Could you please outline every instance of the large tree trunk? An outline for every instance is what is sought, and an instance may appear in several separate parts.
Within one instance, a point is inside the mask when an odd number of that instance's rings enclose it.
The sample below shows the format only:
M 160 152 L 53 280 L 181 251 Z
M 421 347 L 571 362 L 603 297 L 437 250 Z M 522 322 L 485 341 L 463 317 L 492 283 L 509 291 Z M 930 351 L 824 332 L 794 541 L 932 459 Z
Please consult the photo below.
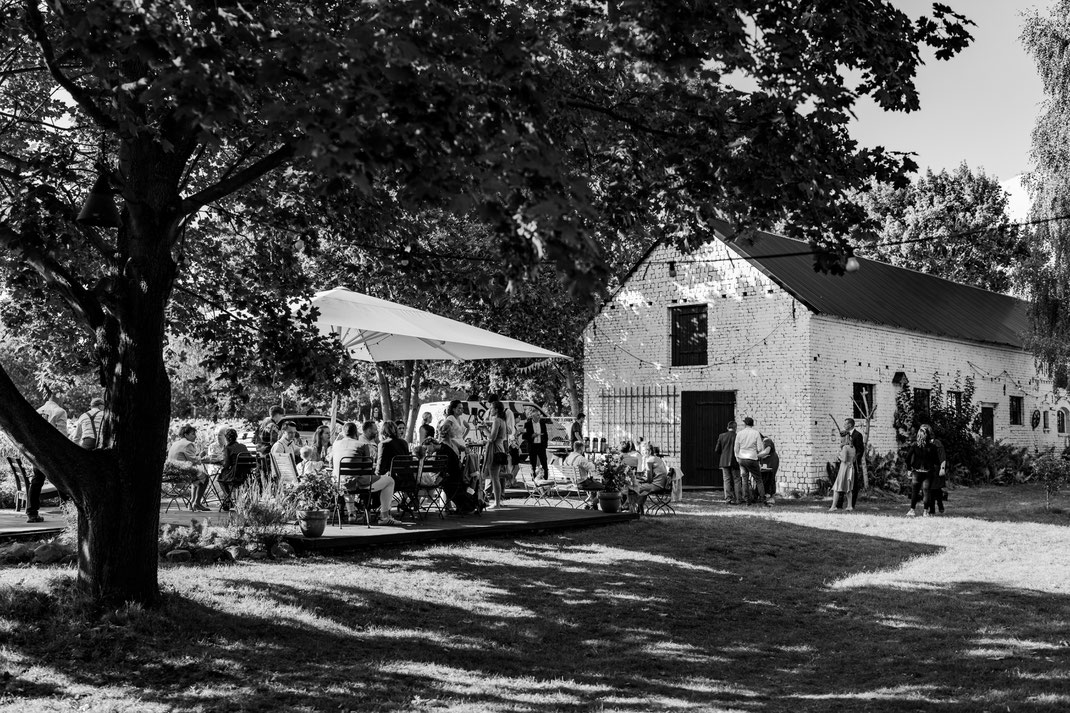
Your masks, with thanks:
M 401 408 L 407 424 L 410 410 L 411 400 L 411 390 L 415 366 L 415 360 L 405 360 L 403 364 L 402 399 Z M 411 429 L 407 426 L 404 433 L 400 435 L 410 442 L 412 442 Z
M 582 411 L 583 413 L 582 405 L 580 401 L 579 392 L 574 373 L 570 367 L 566 366 L 563 369 L 566 381 L 570 402 L 571 413 L 573 418 L 577 418 Z
M 422 383 L 423 367 L 423 362 L 415 360 L 413 370 L 412 377 L 409 383 L 409 393 L 407 397 L 408 404 L 406 418 L 407 430 L 411 437 L 411 442 L 416 440 L 417 417 L 421 401 L 419 396 Z
M 377 362 L 374 366 L 378 384 L 382 414 L 384 420 L 394 420 L 390 386 L 388 377 Z

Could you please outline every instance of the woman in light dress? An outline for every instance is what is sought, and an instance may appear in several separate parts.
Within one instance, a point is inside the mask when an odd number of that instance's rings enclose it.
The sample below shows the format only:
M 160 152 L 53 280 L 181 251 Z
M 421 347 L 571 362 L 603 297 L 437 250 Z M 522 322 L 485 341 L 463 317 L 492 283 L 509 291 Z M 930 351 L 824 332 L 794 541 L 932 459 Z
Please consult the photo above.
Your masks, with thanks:
M 851 502 L 851 494 L 855 476 L 855 463 L 856 451 L 852 444 L 849 434 L 845 434 L 841 439 L 841 448 L 839 456 L 840 464 L 836 479 L 833 485 L 833 498 L 830 511 L 835 511 L 838 498 L 842 496 L 845 510 L 849 511 L 853 510 Z
M 490 479 L 492 487 L 494 502 L 490 507 L 497 508 L 503 507 L 503 489 L 501 479 L 501 471 L 508 468 L 508 456 L 506 448 L 507 429 L 505 409 L 501 401 L 496 400 L 491 403 L 490 415 L 491 421 L 490 430 L 486 444 L 482 469 L 484 480 Z

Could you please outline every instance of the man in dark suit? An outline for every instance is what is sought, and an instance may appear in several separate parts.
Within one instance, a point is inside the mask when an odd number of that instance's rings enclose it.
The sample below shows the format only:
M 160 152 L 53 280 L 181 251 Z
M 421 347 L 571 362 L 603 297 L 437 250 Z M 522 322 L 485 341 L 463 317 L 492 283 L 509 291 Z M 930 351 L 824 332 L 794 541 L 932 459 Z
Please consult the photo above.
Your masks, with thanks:
M 715 455 L 723 475 L 724 503 L 737 504 L 743 500 L 742 484 L 739 473 L 739 466 L 734 455 L 734 444 L 736 433 L 736 421 L 729 421 L 726 432 L 719 435 L 715 449 Z
M 856 508 L 857 498 L 863 482 L 862 469 L 862 462 L 865 457 L 865 441 L 862 433 L 855 428 L 855 421 L 851 418 L 844 419 L 844 433 L 850 436 L 853 447 L 855 451 L 855 475 L 851 498 L 851 506 Z
M 545 480 L 549 480 L 547 454 L 547 421 L 536 407 L 528 406 L 526 410 L 527 418 L 524 425 L 523 439 L 525 443 L 532 469 L 532 479 L 537 479 L 536 471 L 537 465 L 541 461 Z

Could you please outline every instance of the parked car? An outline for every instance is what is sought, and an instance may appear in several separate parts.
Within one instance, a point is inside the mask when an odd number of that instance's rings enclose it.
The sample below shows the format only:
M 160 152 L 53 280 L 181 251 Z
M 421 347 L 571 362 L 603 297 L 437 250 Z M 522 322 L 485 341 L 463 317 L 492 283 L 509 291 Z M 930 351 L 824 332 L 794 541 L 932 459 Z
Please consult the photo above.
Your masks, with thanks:
M 462 401 L 462 412 L 461 421 L 466 427 L 465 439 L 476 441 L 486 440 L 490 424 L 485 422 L 486 414 L 490 406 L 489 402 L 469 401 Z M 552 421 L 547 424 L 548 451 L 568 451 L 569 430 L 559 423 Z M 526 411 L 529 406 L 534 408 L 545 418 L 550 418 L 542 408 L 529 401 L 502 401 L 503 405 L 513 413 L 518 434 L 522 434 L 527 417 Z M 450 402 L 442 401 L 426 403 L 420 406 L 416 423 L 422 423 L 424 413 L 432 414 L 432 425 L 437 429 L 446 416 L 446 410 Z
M 298 444 L 303 445 L 311 442 L 313 434 L 320 425 L 329 424 L 330 420 L 329 416 L 319 415 L 287 414 L 281 418 L 280 423 L 290 421 L 296 425 L 299 439 Z M 256 434 L 254 430 L 250 430 L 239 433 L 239 441 L 243 443 L 251 450 L 255 450 Z

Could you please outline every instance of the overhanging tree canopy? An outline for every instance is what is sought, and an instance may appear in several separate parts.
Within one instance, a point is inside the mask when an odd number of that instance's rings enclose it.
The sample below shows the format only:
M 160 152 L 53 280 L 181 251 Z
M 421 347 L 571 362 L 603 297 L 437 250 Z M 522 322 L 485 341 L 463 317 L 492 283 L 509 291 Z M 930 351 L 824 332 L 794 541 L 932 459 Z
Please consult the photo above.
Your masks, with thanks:
M 867 223 L 864 213 L 848 197 L 871 179 L 902 182 L 912 163 L 901 156 L 857 147 L 845 130 L 852 104 L 866 94 L 890 111 L 918 108 L 912 79 L 924 44 L 948 58 L 969 41 L 961 18 L 937 4 L 932 17 L 912 20 L 883 0 L 747 0 L 693 5 L 670 2 L 465 2 L 446 5 L 427 0 L 381 3 L 268 1 L 247 3 L 188 0 L 10 0 L 0 5 L 0 202 L 0 238 L 5 276 L 30 271 L 91 336 L 109 408 L 103 450 L 83 452 L 49 428 L 0 371 L 0 423 L 72 498 L 80 511 L 79 583 L 98 599 L 152 601 L 157 596 L 155 530 L 170 391 L 162 356 L 171 299 L 213 303 L 212 324 L 196 324 L 199 336 L 227 335 L 228 311 L 255 314 L 265 339 L 247 354 L 311 373 L 320 365 L 300 355 L 313 330 L 289 330 L 284 299 L 314 289 L 315 276 L 299 274 L 294 257 L 332 228 L 314 210 L 342 193 L 377 211 L 441 209 L 482 221 L 494 232 L 502 273 L 520 279 L 530 266 L 550 261 L 580 294 L 607 275 L 595 236 L 643 226 L 686 247 L 706 239 L 706 219 L 715 214 L 739 225 L 767 226 L 782 220 L 813 241 L 838 242 Z M 112 234 L 76 224 L 76 206 L 98 161 L 123 202 L 122 226 Z M 354 237 L 374 244 L 373 233 Z

